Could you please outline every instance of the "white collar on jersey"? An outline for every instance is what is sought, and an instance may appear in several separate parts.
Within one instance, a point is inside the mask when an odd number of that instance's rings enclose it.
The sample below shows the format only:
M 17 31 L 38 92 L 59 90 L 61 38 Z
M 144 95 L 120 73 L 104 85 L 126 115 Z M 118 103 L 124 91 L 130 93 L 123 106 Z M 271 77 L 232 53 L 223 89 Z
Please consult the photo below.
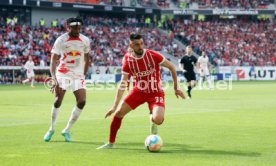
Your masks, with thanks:
M 139 58 L 134 56 L 133 55 L 134 52 L 133 52 L 129 55 L 135 59 L 142 59 L 144 56 L 147 50 L 148 49 L 144 49 L 143 55 L 140 57 Z

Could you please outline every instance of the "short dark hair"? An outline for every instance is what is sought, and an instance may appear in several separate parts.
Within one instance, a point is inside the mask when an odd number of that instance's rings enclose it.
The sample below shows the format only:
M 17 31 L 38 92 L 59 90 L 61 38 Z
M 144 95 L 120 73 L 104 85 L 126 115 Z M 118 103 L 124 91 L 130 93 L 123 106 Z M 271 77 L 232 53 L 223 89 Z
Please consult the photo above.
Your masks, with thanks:
M 136 39 L 142 39 L 142 35 L 135 33 L 131 33 L 129 38 L 131 42 L 132 41 Z
M 83 24 L 83 20 L 81 18 L 77 17 L 76 18 L 72 17 L 73 18 L 68 18 L 66 21 L 67 25 L 68 25 L 73 22 L 80 22 L 82 26 Z

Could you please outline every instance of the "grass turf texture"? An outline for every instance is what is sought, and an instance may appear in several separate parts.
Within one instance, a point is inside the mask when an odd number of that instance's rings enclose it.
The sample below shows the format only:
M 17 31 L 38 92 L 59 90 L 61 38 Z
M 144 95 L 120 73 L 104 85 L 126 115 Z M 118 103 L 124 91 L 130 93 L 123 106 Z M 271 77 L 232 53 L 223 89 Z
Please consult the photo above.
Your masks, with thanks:
M 88 91 L 87 104 L 79 120 L 72 128 L 72 143 L 66 143 L 60 133 L 65 126 L 75 103 L 74 95 L 68 90 L 63 102 L 57 123 L 56 132 L 51 141 L 47 143 L 43 141 L 43 136 L 49 127 L 51 106 L 53 101 L 53 95 L 42 86 L 38 86 L 32 89 L 28 86 L 15 85 L 5 86 L 0 86 L 0 92 L 1 96 L 0 105 L 0 162 L 2 166 L 11 165 L 26 165 L 31 166 L 43 165 L 47 166 L 52 165 L 106 165 L 131 166 L 140 165 L 181 165 L 191 165 L 218 166 L 227 165 L 231 166 L 238 165 L 262 166 L 275 165 L 276 161 L 276 84 L 272 82 L 234 82 L 232 91 L 193 91 L 193 100 L 177 100 L 174 95 L 172 89 L 166 90 L 166 115 L 164 124 L 159 129 L 159 133 L 164 142 L 164 146 L 160 153 L 149 153 L 144 147 L 144 140 L 149 134 L 149 120 L 148 109 L 146 104 L 127 115 L 123 121 L 121 128 L 117 137 L 116 149 L 110 150 L 96 150 L 96 148 L 108 140 L 110 119 L 104 119 L 105 112 L 110 108 L 113 102 L 115 91 L 102 91 L 96 90 Z

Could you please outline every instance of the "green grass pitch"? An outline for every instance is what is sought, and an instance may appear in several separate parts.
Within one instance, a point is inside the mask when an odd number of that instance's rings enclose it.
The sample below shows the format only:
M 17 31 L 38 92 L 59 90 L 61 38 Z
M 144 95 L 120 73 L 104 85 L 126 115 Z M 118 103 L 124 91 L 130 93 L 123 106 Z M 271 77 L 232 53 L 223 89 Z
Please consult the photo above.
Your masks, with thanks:
M 31 166 L 86 166 L 90 165 L 101 166 L 146 166 L 151 165 L 162 166 L 183 166 L 187 165 L 214 166 L 276 166 L 276 81 L 257 82 L 233 82 L 233 90 L 221 91 L 217 90 L 211 91 L 193 91 L 193 100 L 184 100 L 176 99 L 171 89 L 166 91 L 166 112 L 165 121 L 159 129 L 159 134 L 165 143 L 160 153 L 149 153 L 144 147 L 144 140 L 149 134 L 149 117 L 147 105 L 143 105 L 126 116 L 117 137 L 116 149 L 108 150 L 96 150 L 96 148 L 108 140 L 110 118 L 104 119 L 105 112 L 111 107 L 116 92 L 108 90 L 103 91 L 97 90 L 88 90 L 87 104 L 79 120 L 72 128 L 72 143 L 65 143 L 60 133 L 65 126 L 75 103 L 74 95 L 68 91 L 63 102 L 57 123 L 56 132 L 51 142 L 45 143 L 42 138 L 49 127 L 51 106 L 53 101 L 53 95 L 42 86 L 32 87 L 19 85 L 0 86 L 0 162 L 1 166 L 11 165 L 18 166 L 22 165 Z

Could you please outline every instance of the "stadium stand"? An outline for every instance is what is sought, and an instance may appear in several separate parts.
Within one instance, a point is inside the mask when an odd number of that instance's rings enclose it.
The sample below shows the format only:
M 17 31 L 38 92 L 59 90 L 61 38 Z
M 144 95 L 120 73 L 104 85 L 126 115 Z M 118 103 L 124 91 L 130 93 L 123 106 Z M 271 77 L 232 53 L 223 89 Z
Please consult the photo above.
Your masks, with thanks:
M 126 51 L 128 43 L 126 38 L 132 31 L 140 31 L 144 36 L 146 45 L 150 48 L 160 51 L 165 51 L 172 54 L 179 50 L 172 49 L 175 45 L 172 40 L 168 37 L 160 34 L 156 28 L 146 27 L 145 23 L 140 23 L 136 18 L 130 18 L 121 20 L 101 17 L 86 17 L 83 33 L 91 38 L 91 52 L 92 62 L 96 63 L 96 65 L 113 65 L 117 66 L 121 65 L 121 58 Z M 13 26 L 9 24 L 0 28 L 1 31 L 0 42 L 1 40 L 0 61 L 1 66 L 19 66 L 26 61 L 28 55 L 33 55 L 35 65 L 39 65 L 41 59 L 45 61 L 48 66 L 49 64 L 51 47 L 57 36 L 65 32 L 65 28 L 60 24 L 56 27 L 47 27 L 23 25 L 15 25 Z
M 88 15 L 83 13 L 82 15 L 85 25 L 81 31 L 91 39 L 91 53 L 90 51 L 91 64 L 98 66 L 121 66 L 121 60 L 128 47 L 127 36 L 134 31 L 138 31 L 144 34 L 145 44 L 148 48 L 163 52 L 174 57 L 174 60 L 180 57 L 184 54 L 184 45 L 191 45 L 195 53 L 200 54 L 204 49 L 210 58 L 211 62 L 214 66 L 248 66 L 252 65 L 261 66 L 276 66 L 276 39 L 275 35 L 276 27 L 276 19 L 272 18 L 261 21 L 251 16 L 236 17 L 236 19 L 221 19 L 216 16 L 212 16 L 204 21 L 195 21 L 199 19 L 186 16 L 164 19 L 147 15 L 122 15 L 110 17 L 97 14 Z M 65 19 L 59 19 L 54 26 L 50 26 L 42 25 L 38 22 L 32 26 L 30 16 L 27 17 L 23 14 L 12 15 L 11 11 L 7 12 L 3 11 L 0 17 L 0 66 L 22 66 L 27 60 L 29 55 L 33 56 L 33 59 L 36 66 L 49 66 L 50 60 L 50 50 L 55 40 L 58 36 L 66 31 L 64 24 Z M 173 1 L 132 0 L 131 3 L 146 7 L 157 7 L 166 8 L 166 5 L 160 5 L 160 2 L 165 2 L 186 3 L 180 8 L 190 8 L 196 6 L 204 8 L 265 8 L 271 5 L 274 1 L 268 0 L 261 1 L 257 0 L 252 1 L 244 0 L 224 0 L 220 1 L 214 0 L 189 0 Z M 13 75 L 11 70 L 6 72 L 0 72 L 0 83 L 9 83 L 20 82 L 24 77 L 24 70 L 17 70 Z M 55 0 L 55 2 L 61 2 L 99 4 L 124 5 L 124 0 L 96 0 L 92 1 L 62 0 Z M 42 82 L 47 76 L 44 71 L 43 73 L 36 72 L 36 82 Z M 29 11 L 22 8 L 17 12 Z
M 241 8 L 245 9 L 256 8 L 267 8 L 271 5 L 275 3 L 274 2 L 273 0 L 172 0 L 173 3 L 177 4 L 178 7 L 183 8 L 188 8 L 192 6 L 195 6 L 199 8 Z
M 157 28 L 151 27 L 147 27 L 147 25 L 137 19 L 133 18 L 118 19 L 114 18 L 92 17 L 87 16 L 84 20 L 85 24 L 83 31 L 84 34 L 90 37 L 91 41 L 91 50 L 90 54 L 92 63 L 96 66 L 120 66 L 122 57 L 126 52 L 128 45 L 128 41 L 126 39 L 131 32 L 138 31 L 144 34 L 145 44 L 147 47 L 158 51 L 164 51 L 171 55 L 180 54 L 181 50 L 179 50 L 176 44 L 173 40 L 165 35 L 160 34 Z M 14 25 L 8 24 L 6 26 L 3 18 L 1 24 L 5 25 L 5 26 L 0 27 L 0 66 L 22 66 L 27 60 L 29 55 L 32 55 L 35 65 L 39 66 L 44 63 L 48 66 L 50 62 L 50 50 L 56 38 L 61 34 L 65 32 L 65 28 L 60 24 L 56 27 L 52 27 L 21 25 L 16 24 Z M 5 75 L 0 79 L 3 79 L 10 78 L 11 75 Z M 20 74 L 16 72 L 16 77 L 20 77 Z
M 173 20 L 167 21 L 166 26 L 164 26 L 173 31 L 175 37 L 187 45 L 192 45 L 194 52 L 200 54 L 204 49 L 210 56 L 211 62 L 215 65 L 223 66 L 226 65 L 239 65 L 243 66 L 254 65 L 275 65 L 276 50 L 275 45 L 276 44 L 275 37 L 275 30 L 276 26 L 275 22 L 265 21 L 239 20 L 228 20 L 224 21 L 222 20 L 206 21 L 204 22 L 178 19 L 180 20 Z
M 87 4 L 91 4 L 106 5 L 111 5 L 122 6 L 123 4 L 123 0 L 49 0 L 47 1 L 58 2 L 74 3 Z
M 157 5 L 162 8 L 169 8 L 170 6 L 170 1 L 168 0 L 157 0 Z

